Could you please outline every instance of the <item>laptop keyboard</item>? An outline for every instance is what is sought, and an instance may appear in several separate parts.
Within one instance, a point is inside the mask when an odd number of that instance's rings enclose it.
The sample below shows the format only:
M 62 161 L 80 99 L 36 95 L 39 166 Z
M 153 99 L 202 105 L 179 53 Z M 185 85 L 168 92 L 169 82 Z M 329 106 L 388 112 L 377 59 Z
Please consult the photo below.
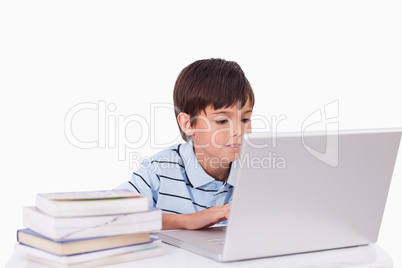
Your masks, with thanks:
M 208 242 L 215 243 L 213 244 L 222 245 L 223 247 L 225 238 L 221 237 L 223 238 L 212 238 L 205 240 Z

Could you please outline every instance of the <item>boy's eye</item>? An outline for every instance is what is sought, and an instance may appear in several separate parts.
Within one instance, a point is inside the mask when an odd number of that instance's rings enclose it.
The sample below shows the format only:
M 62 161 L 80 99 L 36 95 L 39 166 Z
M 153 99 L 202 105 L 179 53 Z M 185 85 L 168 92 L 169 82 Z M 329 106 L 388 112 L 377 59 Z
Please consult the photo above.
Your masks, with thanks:
M 227 120 L 216 120 L 216 123 L 219 124 L 225 124 L 229 121 Z M 246 123 L 250 122 L 252 121 L 248 118 L 246 118 L 241 120 L 243 121 L 241 122 Z
M 217 120 L 216 123 L 219 124 L 224 124 L 228 122 L 228 120 Z

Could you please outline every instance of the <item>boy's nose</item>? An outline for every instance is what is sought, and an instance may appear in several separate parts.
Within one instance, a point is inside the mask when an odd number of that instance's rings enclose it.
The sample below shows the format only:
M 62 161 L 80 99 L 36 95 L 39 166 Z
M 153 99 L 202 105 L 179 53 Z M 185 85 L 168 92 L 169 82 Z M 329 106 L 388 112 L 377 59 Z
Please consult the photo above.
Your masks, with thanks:
M 235 137 L 236 136 L 241 136 L 242 134 L 242 126 L 241 122 L 237 122 L 233 121 L 233 126 L 231 132 L 232 130 L 231 136 Z

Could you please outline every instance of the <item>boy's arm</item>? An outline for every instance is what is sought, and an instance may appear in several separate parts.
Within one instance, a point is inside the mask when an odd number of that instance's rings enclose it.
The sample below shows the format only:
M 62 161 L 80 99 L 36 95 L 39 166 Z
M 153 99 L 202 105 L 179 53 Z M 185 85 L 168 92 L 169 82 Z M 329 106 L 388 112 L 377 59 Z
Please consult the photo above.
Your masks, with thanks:
M 164 230 L 173 229 L 200 229 L 204 227 L 208 227 L 220 222 L 227 220 L 229 216 L 230 207 L 231 203 L 221 206 L 215 206 L 202 211 L 188 214 L 172 214 L 162 213 L 162 227 Z

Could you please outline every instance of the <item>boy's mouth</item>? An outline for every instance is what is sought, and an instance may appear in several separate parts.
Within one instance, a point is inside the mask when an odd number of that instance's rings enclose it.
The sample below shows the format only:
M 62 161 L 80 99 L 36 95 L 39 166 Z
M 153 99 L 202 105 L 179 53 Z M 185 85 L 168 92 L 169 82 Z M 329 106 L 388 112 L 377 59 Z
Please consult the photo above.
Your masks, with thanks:
M 238 151 L 241 147 L 241 144 L 239 143 L 234 143 L 236 144 L 225 145 L 224 147 L 234 151 Z

